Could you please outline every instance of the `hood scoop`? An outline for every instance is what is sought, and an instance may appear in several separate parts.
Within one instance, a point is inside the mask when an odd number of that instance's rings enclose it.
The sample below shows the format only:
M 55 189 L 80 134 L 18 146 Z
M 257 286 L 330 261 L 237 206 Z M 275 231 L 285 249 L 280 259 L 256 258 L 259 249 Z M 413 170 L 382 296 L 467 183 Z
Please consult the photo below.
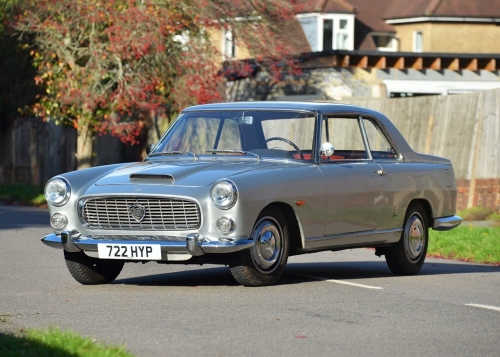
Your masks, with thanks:
M 134 173 L 130 175 L 130 180 L 133 181 L 145 181 L 159 183 L 163 183 L 172 184 L 175 182 L 175 178 L 171 175 L 167 174 L 158 174 Z

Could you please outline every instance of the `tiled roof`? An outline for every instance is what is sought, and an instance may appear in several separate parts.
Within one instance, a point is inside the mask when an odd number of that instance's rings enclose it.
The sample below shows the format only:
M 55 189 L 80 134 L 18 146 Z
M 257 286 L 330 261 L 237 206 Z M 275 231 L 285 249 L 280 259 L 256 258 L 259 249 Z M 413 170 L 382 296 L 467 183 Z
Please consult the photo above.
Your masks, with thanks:
M 301 13 L 313 12 L 326 13 L 355 13 L 360 16 L 365 18 L 376 27 L 384 26 L 376 23 L 384 19 L 398 19 L 411 17 L 430 16 L 457 17 L 483 17 L 487 18 L 496 17 L 500 17 L 500 0 L 296 0 L 295 3 L 299 5 Z
M 301 13 L 354 13 L 354 6 L 352 5 L 350 0 L 295 0 Z
M 454 17 L 483 17 L 485 18 L 500 17 L 500 0 L 405 0 L 393 0 L 391 6 L 388 8 L 383 17 L 386 19 L 397 19 L 414 17 L 429 16 Z
M 354 48 L 361 50 L 376 50 L 377 47 L 370 33 L 375 32 L 395 32 L 394 28 L 384 21 L 384 16 L 389 7 L 395 2 L 403 2 L 407 3 L 413 1 L 413 0 L 404 1 L 400 0 L 349 0 L 351 4 L 355 7 L 356 14 L 355 31 L 355 41 Z
M 466 17 L 489 18 L 500 17 L 500 0 L 334 0 L 297 0 L 298 5 L 303 3 L 303 12 L 338 13 L 355 13 L 355 42 L 354 47 L 359 50 L 376 50 L 377 48 L 370 33 L 382 32 L 395 32 L 393 26 L 384 21 L 388 19 L 400 19 L 416 17 Z

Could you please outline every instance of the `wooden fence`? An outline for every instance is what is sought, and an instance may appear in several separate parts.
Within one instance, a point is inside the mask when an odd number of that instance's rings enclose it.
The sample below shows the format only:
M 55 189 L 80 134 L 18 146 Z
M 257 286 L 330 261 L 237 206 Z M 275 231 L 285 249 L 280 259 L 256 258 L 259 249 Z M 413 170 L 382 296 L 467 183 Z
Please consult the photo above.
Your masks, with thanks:
M 75 156 L 76 146 L 76 130 L 71 127 L 63 125 L 56 125 L 51 122 L 45 123 L 38 119 L 24 118 L 17 120 L 11 125 L 0 131 L 0 184 L 10 184 L 19 183 L 43 186 L 48 179 L 58 174 L 76 169 L 76 160 Z M 93 165 L 104 165 L 123 161 L 124 148 L 118 139 L 110 136 L 96 137 Z
M 500 209 L 500 90 L 494 90 L 467 94 L 443 96 L 427 96 L 411 98 L 375 99 L 351 99 L 346 102 L 372 108 L 381 112 L 388 116 L 398 128 L 414 150 L 419 152 L 446 157 L 452 161 L 457 179 L 457 184 L 459 193 L 457 205 L 459 209 L 477 206 L 489 207 L 496 210 Z

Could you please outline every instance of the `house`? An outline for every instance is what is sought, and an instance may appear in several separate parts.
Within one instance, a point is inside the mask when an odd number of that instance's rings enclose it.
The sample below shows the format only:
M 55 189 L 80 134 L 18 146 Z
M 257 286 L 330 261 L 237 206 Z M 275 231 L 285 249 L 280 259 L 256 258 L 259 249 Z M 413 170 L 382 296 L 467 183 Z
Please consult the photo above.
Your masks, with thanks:
M 264 82 L 259 80 L 259 93 L 253 92 L 244 86 L 235 86 L 229 82 L 228 100 L 297 98 L 306 99 L 341 99 L 347 97 L 398 97 L 428 95 L 445 95 L 500 88 L 500 40 L 500 0 L 297 0 L 296 27 L 302 30 L 302 36 L 293 36 L 305 42 L 301 56 L 303 76 L 292 83 L 273 85 L 272 90 L 261 90 Z M 245 52 L 234 46 L 233 59 L 243 59 Z M 242 96 L 243 88 L 246 96 Z
M 299 0 L 302 6 L 297 17 L 307 38 L 312 51 L 343 50 L 410 52 L 469 53 L 500 53 L 500 42 L 496 40 L 500 37 L 500 0 L 327 0 Z

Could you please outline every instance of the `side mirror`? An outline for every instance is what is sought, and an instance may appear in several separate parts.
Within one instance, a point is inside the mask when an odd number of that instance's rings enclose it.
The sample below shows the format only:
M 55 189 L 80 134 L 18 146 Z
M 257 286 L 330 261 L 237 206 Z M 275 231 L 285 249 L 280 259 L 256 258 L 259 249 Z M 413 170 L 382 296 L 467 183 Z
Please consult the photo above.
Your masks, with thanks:
M 321 157 L 321 158 L 325 159 L 330 157 L 335 152 L 334 147 L 331 143 L 327 142 L 326 142 L 321 145 L 319 153 Z
M 146 154 L 148 155 L 152 152 L 155 147 L 155 144 L 148 144 L 146 147 Z

